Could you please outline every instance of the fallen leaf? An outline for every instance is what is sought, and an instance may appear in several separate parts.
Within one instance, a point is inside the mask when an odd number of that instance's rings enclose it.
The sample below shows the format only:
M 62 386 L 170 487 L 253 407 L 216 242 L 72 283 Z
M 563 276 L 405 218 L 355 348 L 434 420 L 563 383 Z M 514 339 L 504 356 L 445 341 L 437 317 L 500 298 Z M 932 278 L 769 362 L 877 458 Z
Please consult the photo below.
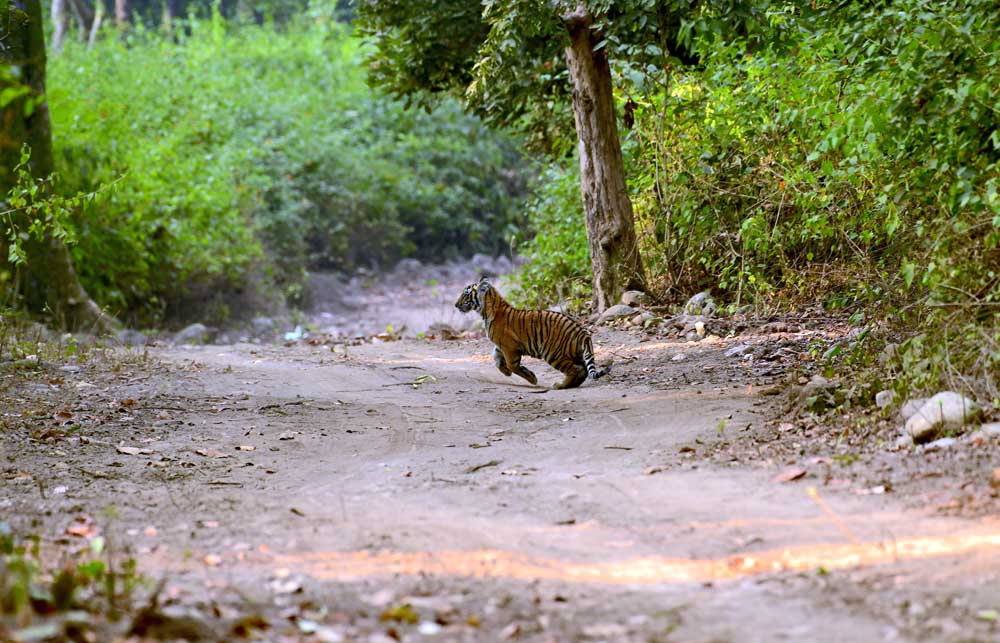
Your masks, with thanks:
M 202 561 L 206 565 L 212 567 L 218 566 L 222 561 L 221 557 L 216 554 L 208 554 L 203 557 Z
M 305 516 L 305 513 L 301 510 L 297 508 L 293 507 L 290 508 L 291 513 L 292 513 L 299 516 Z
M 124 446 L 120 446 L 116 448 L 118 452 L 126 455 L 139 455 L 142 451 L 142 449 L 135 447 Z
M 771 482 L 778 483 L 782 483 L 792 481 L 804 477 L 807 472 L 805 469 L 797 467 L 791 467 L 782 472 L 771 479 Z
M 660 467 L 649 467 L 643 472 L 647 475 L 654 475 L 654 474 L 662 472 L 664 470 Z
M 469 474 L 474 473 L 481 470 L 485 468 L 496 466 L 502 462 L 499 460 L 491 460 L 487 462 L 482 464 L 472 466 L 466 469 L 465 473 Z
M 221 452 L 210 448 L 205 449 L 197 449 L 195 453 L 202 456 L 215 459 L 227 458 L 232 457 L 230 454 L 225 454 Z
M 253 451 L 257 448 L 253 445 L 240 445 L 235 448 L 240 451 Z
M 382 612 L 378 620 L 385 622 L 390 621 L 412 624 L 419 622 L 419 616 L 409 603 L 404 604 L 389 608 Z

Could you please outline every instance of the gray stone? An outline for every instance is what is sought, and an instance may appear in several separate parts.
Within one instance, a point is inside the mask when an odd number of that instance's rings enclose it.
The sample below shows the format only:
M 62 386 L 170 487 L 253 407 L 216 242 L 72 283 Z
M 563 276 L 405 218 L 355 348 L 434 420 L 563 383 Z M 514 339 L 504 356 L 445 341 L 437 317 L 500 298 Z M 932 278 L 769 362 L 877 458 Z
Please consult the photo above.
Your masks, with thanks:
M 147 345 L 148 339 L 143 333 L 133 329 L 124 329 L 117 332 L 116 338 L 119 343 L 127 347 Z
M 626 305 L 635 307 L 650 304 L 650 297 L 644 292 L 635 290 L 631 290 L 623 293 L 620 300 L 620 303 Z
M 950 437 L 946 437 L 938 439 L 926 444 L 922 447 L 924 451 L 934 451 L 951 447 L 957 442 L 956 438 Z
M 174 342 L 178 344 L 202 344 L 207 342 L 210 337 L 210 331 L 206 326 L 200 323 L 196 323 L 188 326 L 179 332 L 174 337 Z
M 423 265 L 420 261 L 414 258 L 406 258 L 399 261 L 394 268 L 394 272 L 401 275 L 412 275 L 421 269 Z
M 926 401 L 905 423 L 905 429 L 913 438 L 917 442 L 925 442 L 933 438 L 941 429 L 961 427 L 979 417 L 982 411 L 980 407 L 972 400 L 958 393 L 947 391 L 936 394 Z
M 270 317 L 264 316 L 255 317 L 251 322 L 251 325 L 254 335 L 274 334 L 276 325 Z
M 494 262 L 494 267 L 498 274 L 508 274 L 514 271 L 514 264 L 507 256 L 501 255 L 496 258 Z
M 58 370 L 63 372 L 74 373 L 80 372 L 83 369 L 78 365 L 67 364 L 67 365 L 60 366 Z
M 724 356 L 729 357 L 740 357 L 752 352 L 754 347 L 746 344 L 739 344 L 730 348 L 724 352 Z
M 639 313 L 639 310 L 630 306 L 622 304 L 617 304 L 605 310 L 599 317 L 599 323 L 606 323 L 606 322 L 618 319 L 631 317 Z
M 982 424 L 979 429 L 968 435 L 966 437 L 969 441 L 981 440 L 988 441 L 1000 438 L 1000 422 Z
M 914 398 L 905 402 L 900 409 L 899 414 L 900 418 L 904 422 L 917 413 L 926 402 L 928 398 Z
M 843 402 L 842 395 L 839 389 L 839 384 L 820 375 L 814 375 L 806 384 L 800 387 L 796 387 L 789 392 L 789 400 L 794 408 L 800 411 L 804 409 L 816 412 L 820 412 L 837 406 Z
M 656 315 L 650 312 L 646 311 L 637 315 L 631 319 L 632 325 L 646 327 L 648 323 L 655 319 L 656 319 Z
M 978 431 L 982 433 L 983 435 L 991 437 L 996 437 L 1000 436 L 1000 422 L 995 422 L 991 423 L 988 423 L 981 425 Z
M 684 313 L 691 315 L 700 315 L 711 316 L 717 309 L 715 302 L 708 291 L 703 291 L 691 297 L 684 307 Z
M 876 393 L 875 400 L 876 406 L 881 409 L 891 406 L 895 399 L 895 392 L 891 390 L 883 390 Z
M 894 445 L 897 449 L 908 448 L 912 447 L 914 445 L 914 441 L 912 437 L 908 434 L 904 433 L 895 440 Z

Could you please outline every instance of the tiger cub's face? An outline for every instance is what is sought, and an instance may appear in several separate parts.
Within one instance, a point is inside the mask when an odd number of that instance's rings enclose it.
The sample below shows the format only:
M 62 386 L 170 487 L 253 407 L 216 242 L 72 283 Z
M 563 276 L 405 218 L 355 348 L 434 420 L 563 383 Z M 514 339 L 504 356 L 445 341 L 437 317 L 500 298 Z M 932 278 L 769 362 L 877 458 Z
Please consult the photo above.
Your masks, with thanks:
M 474 310 L 478 312 L 482 310 L 482 295 L 489 289 L 489 284 L 485 277 L 478 282 L 466 286 L 455 305 L 460 312 L 466 313 Z

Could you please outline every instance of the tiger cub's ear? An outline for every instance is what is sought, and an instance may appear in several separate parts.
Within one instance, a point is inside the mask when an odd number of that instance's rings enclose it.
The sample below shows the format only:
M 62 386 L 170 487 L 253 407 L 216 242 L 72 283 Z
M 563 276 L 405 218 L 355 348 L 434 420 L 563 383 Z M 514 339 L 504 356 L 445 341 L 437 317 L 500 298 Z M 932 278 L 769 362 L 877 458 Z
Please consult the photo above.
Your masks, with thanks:
M 478 291 L 480 295 L 484 295 L 488 290 L 490 288 L 490 284 L 486 276 L 483 276 L 480 281 L 478 285 Z

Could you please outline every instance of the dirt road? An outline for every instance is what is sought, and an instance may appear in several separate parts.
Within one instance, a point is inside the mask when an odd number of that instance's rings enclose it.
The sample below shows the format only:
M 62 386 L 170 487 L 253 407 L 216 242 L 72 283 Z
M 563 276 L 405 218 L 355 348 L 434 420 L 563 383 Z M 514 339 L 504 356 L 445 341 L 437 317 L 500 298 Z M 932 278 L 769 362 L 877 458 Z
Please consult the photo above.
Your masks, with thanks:
M 42 532 L 58 532 L 75 515 L 114 505 L 117 517 L 108 532 L 131 549 L 148 578 L 167 577 L 166 603 L 192 610 L 217 627 L 251 608 L 269 618 L 271 629 L 253 634 L 265 640 L 800 641 L 1000 641 L 990 610 L 1000 609 L 1000 519 L 959 520 L 906 508 L 894 497 L 830 484 L 819 465 L 787 483 L 773 480 L 788 464 L 750 457 L 727 461 L 703 457 L 701 446 L 721 437 L 738 442 L 747 426 L 767 420 L 771 409 L 749 377 L 722 367 L 725 341 L 699 346 L 676 342 L 638 342 L 634 335 L 605 329 L 597 332 L 598 362 L 616 360 L 613 376 L 571 391 L 552 391 L 501 375 L 492 365 L 486 340 L 435 341 L 412 339 L 331 350 L 330 344 L 246 344 L 155 349 L 113 389 L 87 392 L 87 370 L 66 375 L 83 427 L 75 438 L 8 446 L 7 460 L 38 484 L 7 482 L 0 501 L 3 513 Z M 105 421 L 86 424 L 87 398 L 115 397 Z M 554 384 L 560 375 L 537 363 L 540 384 Z M 144 451 L 121 454 L 123 445 Z

